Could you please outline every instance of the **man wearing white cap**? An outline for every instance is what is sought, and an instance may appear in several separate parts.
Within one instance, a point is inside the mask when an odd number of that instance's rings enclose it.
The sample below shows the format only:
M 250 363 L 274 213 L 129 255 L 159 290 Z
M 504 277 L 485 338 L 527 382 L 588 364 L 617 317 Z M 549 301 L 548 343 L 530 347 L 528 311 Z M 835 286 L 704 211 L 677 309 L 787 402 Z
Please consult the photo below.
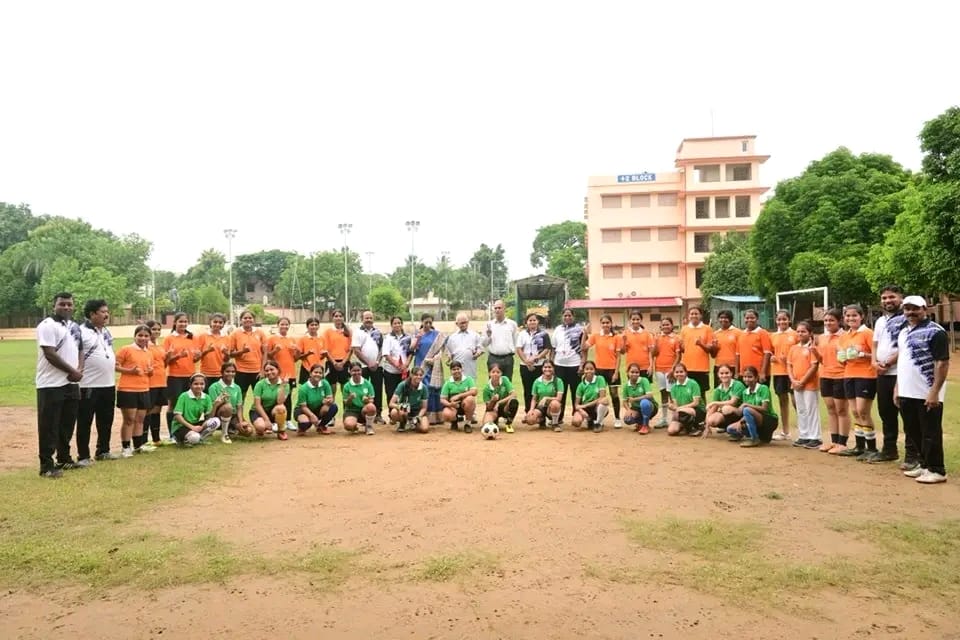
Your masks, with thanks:
M 915 467 L 905 470 L 904 475 L 924 484 L 935 484 L 947 481 L 944 463 L 942 421 L 946 379 L 949 366 L 949 347 L 945 329 L 928 318 L 926 301 L 920 296 L 907 296 L 903 301 L 902 308 L 907 321 L 897 338 L 899 354 L 895 395 L 899 407 L 908 444 L 920 451 L 920 461 Z

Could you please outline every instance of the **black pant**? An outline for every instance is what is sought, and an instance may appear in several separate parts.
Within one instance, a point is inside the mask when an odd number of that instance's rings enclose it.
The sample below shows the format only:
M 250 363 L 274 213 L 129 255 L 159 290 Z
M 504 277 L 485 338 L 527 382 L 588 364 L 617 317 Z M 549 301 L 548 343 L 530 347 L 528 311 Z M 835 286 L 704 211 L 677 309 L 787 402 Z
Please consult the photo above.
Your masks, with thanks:
M 247 390 L 255 385 L 259 378 L 259 373 L 241 372 L 237 372 L 235 378 L 236 384 L 240 387 L 241 393 L 241 403 L 245 402 Z M 174 398 L 174 405 L 176 402 L 177 398 Z
M 943 405 L 928 410 L 924 400 L 920 399 L 899 397 L 900 413 L 903 420 L 907 452 L 913 447 L 921 453 L 918 460 L 923 468 L 942 475 L 946 474 L 944 462 L 942 421 L 943 411 Z
M 55 468 L 53 457 L 55 451 L 58 466 L 72 461 L 70 455 L 70 443 L 77 417 L 79 405 L 79 385 L 74 382 L 59 387 L 37 388 L 37 402 L 39 457 L 41 473 Z
M 533 371 L 529 370 L 526 365 L 521 365 L 520 370 L 523 392 L 523 400 L 525 411 L 529 411 L 532 398 L 532 388 L 535 381 L 542 373 L 543 365 L 535 367 Z
M 898 456 L 899 418 L 899 412 L 894 402 L 893 394 L 897 379 L 895 375 L 882 375 L 877 377 L 877 405 L 882 424 L 883 443 L 882 448 L 883 452 Z M 906 458 L 910 460 L 919 460 L 919 451 L 912 449 L 911 442 L 905 442 Z
M 507 424 L 512 423 L 518 411 L 519 404 L 516 399 L 512 399 L 505 403 L 497 406 L 496 410 L 498 419 L 503 418 Z
M 388 406 L 390 400 L 393 396 L 397 387 L 402 380 L 402 376 L 399 372 L 395 374 L 387 371 L 383 371 L 383 376 L 385 395 Z
M 381 415 L 384 380 L 383 370 L 378 367 L 375 369 L 370 369 L 365 366 L 362 370 L 362 376 L 370 381 L 374 389 L 374 402 L 377 417 Z
M 498 364 L 501 370 L 502 376 L 512 380 L 512 376 L 514 372 L 514 354 L 497 355 L 492 353 L 488 354 L 487 365 L 488 372 L 493 364 Z
M 580 381 L 579 367 L 575 366 L 561 366 L 555 365 L 555 369 L 556 377 L 562 381 L 564 386 L 561 402 L 561 410 L 559 419 L 562 423 L 566 406 L 566 401 L 569 393 L 572 407 L 575 401 L 574 398 L 577 387 Z
M 109 453 L 112 428 L 115 413 L 116 395 L 115 386 L 81 389 L 76 427 L 76 436 L 78 456 L 78 460 L 90 459 L 90 446 L 91 426 L 96 418 L 97 440 L 95 454 L 99 455 Z

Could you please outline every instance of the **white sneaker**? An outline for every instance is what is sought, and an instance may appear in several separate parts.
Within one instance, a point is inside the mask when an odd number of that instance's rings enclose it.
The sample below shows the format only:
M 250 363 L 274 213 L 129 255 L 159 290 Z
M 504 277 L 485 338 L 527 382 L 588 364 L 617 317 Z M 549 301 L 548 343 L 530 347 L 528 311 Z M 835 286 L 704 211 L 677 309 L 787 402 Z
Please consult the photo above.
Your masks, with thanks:
M 143 452 L 148 453 L 153 452 L 157 450 L 156 447 L 149 443 L 144 443 L 139 449 L 140 452 Z
M 918 466 L 913 469 L 909 470 L 903 472 L 903 475 L 909 478 L 913 478 L 918 479 L 928 472 L 920 466 Z
M 781 441 L 788 440 L 789 436 L 785 435 L 781 432 L 776 432 L 772 437 L 771 439 L 775 441 Z
M 130 458 L 134 457 L 134 455 L 132 447 L 128 448 L 126 448 L 122 449 L 121 454 L 121 458 Z
M 925 484 L 932 484 L 943 483 L 947 481 L 947 477 L 945 475 L 927 470 L 923 474 L 916 478 L 917 482 Z
M 623 427 L 623 423 L 620 419 L 614 421 L 614 428 L 616 429 L 620 429 Z
M 232 444 L 232 440 L 228 434 L 224 433 L 221 437 L 221 442 L 225 444 Z
M 277 433 L 278 431 L 278 426 L 276 423 L 272 423 L 271 425 L 271 429 L 273 433 Z
M 171 435 L 167 440 L 167 445 L 177 445 L 178 443 L 175 437 Z
M 375 435 L 375 431 L 373 426 L 371 425 L 365 425 L 365 434 L 369 436 Z
M 286 429 L 289 430 L 296 431 L 298 428 L 297 424 L 293 421 L 289 419 L 286 423 Z

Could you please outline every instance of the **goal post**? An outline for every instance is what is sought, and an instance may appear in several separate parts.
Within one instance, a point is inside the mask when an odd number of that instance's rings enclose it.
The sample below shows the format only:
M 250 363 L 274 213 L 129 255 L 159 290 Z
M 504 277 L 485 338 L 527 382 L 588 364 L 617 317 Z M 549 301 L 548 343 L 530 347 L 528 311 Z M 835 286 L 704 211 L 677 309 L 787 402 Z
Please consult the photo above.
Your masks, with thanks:
M 828 287 L 814 287 L 802 289 L 786 291 L 780 291 L 775 294 L 776 310 L 787 309 L 790 313 L 791 318 L 796 318 L 798 302 L 803 302 L 805 307 L 809 304 L 810 308 L 810 319 L 816 321 L 822 320 L 822 312 L 829 308 L 829 294 Z M 817 303 L 822 303 L 820 314 L 816 314 Z M 789 307 L 785 306 L 789 303 Z

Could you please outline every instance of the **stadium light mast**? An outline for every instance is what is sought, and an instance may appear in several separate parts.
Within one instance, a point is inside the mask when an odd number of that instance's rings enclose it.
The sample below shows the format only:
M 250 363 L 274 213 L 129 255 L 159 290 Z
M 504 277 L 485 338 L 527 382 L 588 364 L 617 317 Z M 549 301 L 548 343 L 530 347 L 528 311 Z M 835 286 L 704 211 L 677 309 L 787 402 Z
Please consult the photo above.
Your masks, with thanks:
M 233 284 L 232 265 L 233 261 L 232 256 L 232 240 L 236 237 L 237 229 L 225 229 L 224 234 L 228 244 L 228 266 L 229 298 L 230 322 L 231 326 L 236 326 L 234 315 L 233 288 Z
M 414 242 L 415 234 L 419 228 L 421 222 L 417 220 L 407 220 L 405 224 L 411 235 L 410 271 L 410 285 L 411 289 L 410 300 L 410 309 L 411 321 L 415 323 L 414 312 L 414 275 L 415 253 L 415 246 Z
M 344 305 L 345 321 L 349 321 L 350 317 L 348 290 L 348 267 L 347 263 L 348 259 L 347 252 L 347 241 L 346 239 L 352 228 L 352 224 L 348 223 L 342 223 L 337 225 L 343 239 L 344 265 Z

